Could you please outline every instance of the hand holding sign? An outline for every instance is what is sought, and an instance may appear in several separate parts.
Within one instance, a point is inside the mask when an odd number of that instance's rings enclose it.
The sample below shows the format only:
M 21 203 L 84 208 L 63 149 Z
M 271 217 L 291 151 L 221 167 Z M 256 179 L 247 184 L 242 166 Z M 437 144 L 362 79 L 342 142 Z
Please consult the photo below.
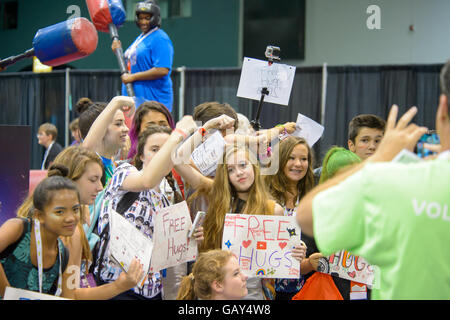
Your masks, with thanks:
M 204 231 L 203 227 L 199 227 L 194 230 L 193 236 L 199 247 L 200 245 L 203 240 L 204 242 Z
M 196 243 L 188 238 L 188 233 L 192 225 L 188 207 L 185 200 L 183 202 L 167 207 L 155 212 L 154 219 L 155 230 L 154 235 L 154 249 L 152 255 L 150 271 L 154 272 L 181 264 L 185 262 L 195 260 L 198 253 Z
M 311 119 L 299 113 L 297 119 L 296 126 L 296 130 L 291 134 L 305 139 L 310 147 L 311 147 L 319 140 L 322 135 L 324 131 L 324 127 L 318 123 Z
M 126 291 L 131 289 L 138 285 L 140 280 L 144 277 L 144 269 L 143 271 L 142 266 L 140 263 L 137 259 L 133 258 L 127 272 L 122 272 L 119 277 L 117 281 L 117 284 L 122 291 Z
M 297 248 L 296 254 L 299 259 L 304 257 L 304 250 L 297 247 L 301 244 L 301 232 L 296 222 L 294 217 L 238 214 L 227 214 L 225 218 L 222 247 L 222 249 L 229 250 L 236 254 L 242 271 L 250 277 L 273 278 L 293 278 L 297 279 L 300 275 L 300 262 L 293 257 L 292 252 Z
M 298 244 L 293 247 L 292 252 L 292 257 L 301 263 L 304 258 L 305 258 L 306 254 L 306 250 L 307 248 L 304 242 L 302 241 L 301 240 L 301 244 Z
M 314 270 L 318 271 L 320 258 L 324 258 L 324 257 L 321 253 L 317 252 L 310 255 L 308 259 Z
M 362 258 L 343 250 L 333 254 L 330 257 L 326 258 L 317 253 L 318 262 L 317 271 L 333 275 L 338 277 L 356 282 L 365 284 L 371 287 L 374 282 L 374 267 Z
M 193 162 L 203 175 L 208 176 L 214 173 L 217 167 L 219 161 L 222 157 L 224 150 L 225 145 L 225 141 L 219 131 L 218 131 L 211 135 L 208 139 L 195 149 L 191 156 Z
M 121 215 L 112 210 L 110 220 L 110 239 L 109 250 L 112 258 L 119 263 L 119 264 L 125 272 L 129 273 L 124 281 L 124 286 L 129 284 L 136 278 L 136 274 L 141 274 L 141 279 L 139 279 L 138 284 L 142 284 L 143 277 L 145 278 L 146 274 L 149 270 L 150 260 L 153 248 L 153 244 L 152 240 L 143 234 L 133 225 L 129 222 Z M 136 259 L 143 264 L 142 268 L 145 273 L 140 273 L 139 269 L 136 265 Z

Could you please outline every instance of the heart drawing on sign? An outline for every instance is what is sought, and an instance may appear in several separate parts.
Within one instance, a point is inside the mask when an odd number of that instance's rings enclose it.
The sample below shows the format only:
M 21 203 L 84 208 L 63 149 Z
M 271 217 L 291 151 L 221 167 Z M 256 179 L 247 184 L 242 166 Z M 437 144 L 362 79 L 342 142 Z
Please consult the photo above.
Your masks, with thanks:
M 288 242 L 280 242 L 279 245 L 280 248 L 283 249 L 286 247 L 287 243 Z
M 244 248 L 246 248 L 251 244 L 251 240 L 246 240 L 248 241 L 243 241 L 242 244 Z
M 348 272 L 348 274 L 351 278 L 355 278 L 356 276 L 356 272 L 354 271 L 352 272 Z

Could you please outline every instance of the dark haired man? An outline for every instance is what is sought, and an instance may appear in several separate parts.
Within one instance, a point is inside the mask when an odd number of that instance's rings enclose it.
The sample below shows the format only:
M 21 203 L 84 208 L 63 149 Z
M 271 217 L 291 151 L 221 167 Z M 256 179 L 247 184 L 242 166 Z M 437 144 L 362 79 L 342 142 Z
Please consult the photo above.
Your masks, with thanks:
M 354 117 L 349 123 L 348 142 L 348 149 L 357 155 L 363 160 L 364 160 L 374 154 L 384 134 L 385 126 L 385 121 L 376 115 L 370 114 L 362 114 Z
M 363 160 L 364 160 L 374 154 L 384 134 L 385 126 L 385 120 L 373 114 L 361 114 L 356 116 L 349 122 L 348 133 L 348 149 L 357 155 Z M 318 184 L 321 175 L 322 167 L 314 169 L 316 184 Z

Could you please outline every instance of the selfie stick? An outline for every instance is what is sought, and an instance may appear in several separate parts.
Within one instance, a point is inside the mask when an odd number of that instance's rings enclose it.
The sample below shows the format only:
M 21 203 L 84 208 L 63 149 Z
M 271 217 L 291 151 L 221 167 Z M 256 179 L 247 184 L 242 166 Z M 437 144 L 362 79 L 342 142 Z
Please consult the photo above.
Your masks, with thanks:
M 263 87 L 261 91 L 261 97 L 258 106 L 256 117 L 255 119 L 251 121 L 251 124 L 253 128 L 255 131 L 259 131 L 261 128 L 261 126 L 260 121 L 259 121 L 265 96 L 269 94 L 267 87 Z
M 259 120 L 260 118 L 263 103 L 266 95 L 269 95 L 270 92 L 269 92 L 267 87 L 263 87 L 261 91 L 261 97 L 259 102 L 257 111 L 256 116 L 256 118 L 250 122 L 250 123 L 255 131 L 259 131 L 262 127 Z M 270 67 L 272 65 L 274 60 L 278 61 L 282 60 L 279 57 L 280 51 L 280 47 L 268 46 L 266 49 L 265 55 L 268 59 L 268 63 Z

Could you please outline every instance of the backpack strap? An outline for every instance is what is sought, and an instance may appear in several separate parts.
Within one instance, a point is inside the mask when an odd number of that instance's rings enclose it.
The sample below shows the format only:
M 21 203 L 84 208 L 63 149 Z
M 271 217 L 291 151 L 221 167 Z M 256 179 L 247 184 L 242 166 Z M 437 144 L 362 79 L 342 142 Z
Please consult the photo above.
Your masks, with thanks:
M 116 213 L 117 211 L 120 215 L 124 215 L 124 214 L 132 205 L 135 201 L 139 198 L 140 192 L 127 192 L 122 198 L 119 202 L 116 208 Z
M 104 228 L 99 236 L 101 241 L 98 241 L 92 253 L 94 257 L 98 254 L 101 247 L 100 256 L 99 254 L 98 264 L 96 261 L 95 265 L 98 265 L 98 271 L 95 277 L 96 282 L 100 284 L 100 276 L 102 268 L 102 264 L 104 259 L 105 252 L 109 242 L 109 236 L 110 224 L 108 223 Z M 140 192 L 127 192 L 118 203 L 116 210 L 120 215 L 124 215 L 124 214 L 139 197 Z M 102 238 L 104 241 L 104 245 L 100 246 Z M 93 263 L 91 271 L 93 271 L 95 267 Z

